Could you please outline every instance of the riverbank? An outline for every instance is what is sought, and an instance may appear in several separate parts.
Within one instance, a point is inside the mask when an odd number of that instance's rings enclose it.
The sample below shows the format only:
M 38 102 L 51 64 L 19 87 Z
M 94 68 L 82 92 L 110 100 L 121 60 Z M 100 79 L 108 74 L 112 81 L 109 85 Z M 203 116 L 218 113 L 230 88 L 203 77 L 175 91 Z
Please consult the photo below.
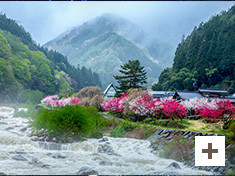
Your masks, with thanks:
M 122 138 L 104 137 L 100 139 L 88 139 L 84 141 L 68 143 L 59 143 L 43 141 L 33 141 L 26 135 L 32 131 L 30 125 L 29 118 L 14 117 L 14 110 L 11 108 L 0 108 L 0 151 L 1 155 L 0 160 L 0 173 L 10 175 L 23 175 L 27 174 L 32 175 L 78 175 L 82 174 L 119 175 L 154 175 L 158 174 L 165 175 L 173 174 L 182 175 L 187 175 L 188 173 L 196 175 L 210 175 L 213 173 L 209 172 L 190 168 L 182 163 L 174 161 L 174 160 L 161 158 L 151 152 L 150 143 L 149 141 L 130 138 Z
M 151 144 L 150 147 L 151 153 L 158 157 L 175 160 L 184 164 L 191 168 L 209 171 L 214 174 L 234 174 L 234 165 L 230 164 L 233 163 L 234 148 L 234 144 L 227 143 L 226 148 L 226 167 L 194 167 L 194 136 L 211 136 L 222 135 L 226 134 L 226 130 L 216 130 L 221 124 L 206 124 L 199 120 L 183 120 L 178 122 L 187 127 L 180 129 L 175 129 L 166 125 L 167 119 L 165 122 L 163 119 L 162 124 L 167 126 L 158 126 L 145 123 L 141 122 L 131 122 L 127 120 L 116 117 L 109 113 L 102 112 L 101 114 L 104 118 L 108 120 L 105 127 L 102 132 L 104 136 L 114 137 L 118 140 L 122 138 L 131 138 L 148 140 Z M 50 150 L 63 150 L 65 145 L 78 143 L 71 138 L 67 137 L 63 140 L 54 136 L 50 136 L 45 129 L 34 130 L 30 127 L 29 123 L 26 127 L 9 127 L 4 129 L 10 131 L 11 131 L 16 129 L 27 136 L 28 140 L 30 136 L 31 141 L 37 143 L 41 149 Z M 102 146 L 108 150 L 110 149 L 108 144 Z M 197 132 L 198 131 L 206 131 L 207 129 L 207 133 Z M 206 125 L 210 125 L 210 128 L 205 128 Z M 218 134 L 214 134 L 214 132 Z
M 198 120 L 187 120 L 186 119 L 187 123 L 183 122 L 182 123 L 188 126 L 183 129 L 170 129 L 170 127 L 164 127 L 147 124 L 130 122 L 124 119 L 118 118 L 108 113 L 102 112 L 101 115 L 107 119 L 111 120 L 112 123 L 108 124 L 103 131 L 104 136 L 116 137 L 129 138 L 142 139 L 150 141 L 151 145 L 151 152 L 156 155 L 162 158 L 171 159 L 182 162 L 189 167 L 194 168 L 201 170 L 205 170 L 211 172 L 215 174 L 232 174 L 233 176 L 235 166 L 234 165 L 234 143 L 228 142 L 228 138 L 226 137 L 226 167 L 194 167 L 194 142 L 195 136 L 215 136 L 224 135 L 226 132 L 226 130 L 219 130 L 212 127 L 217 126 L 219 128 L 220 124 L 206 124 Z M 41 130 L 35 131 L 31 137 L 31 140 L 36 141 L 45 141 L 49 142 L 62 143 L 59 139 L 49 137 L 45 130 Z M 213 128 L 207 128 L 207 133 L 203 132 L 196 132 L 199 131 L 206 131 L 205 126 L 209 125 Z M 73 142 L 72 139 L 68 138 L 66 142 Z
M 154 126 L 147 124 L 143 124 L 141 123 L 137 125 L 136 129 L 130 124 L 134 123 L 129 122 L 129 131 L 122 135 L 126 137 L 131 137 L 145 139 L 149 140 L 151 144 L 152 152 L 156 154 L 160 157 L 168 159 L 173 159 L 177 161 L 182 162 L 190 167 L 208 171 L 217 174 L 223 174 L 234 175 L 235 171 L 235 164 L 234 160 L 235 152 L 235 144 L 233 139 L 235 131 L 233 133 L 230 131 L 222 128 L 222 122 L 215 123 L 213 124 L 209 123 L 209 124 L 203 122 L 203 119 L 199 120 L 186 120 L 184 119 L 181 123 L 185 125 L 186 128 L 181 129 L 167 126 L 162 127 L 160 126 Z M 225 167 L 218 167 L 206 166 L 196 167 L 194 159 L 195 153 L 194 142 L 195 144 L 195 136 L 226 136 L 226 143 L 225 150 L 226 158 Z M 145 133 L 149 135 L 155 129 L 156 129 L 152 135 L 147 138 L 143 138 L 143 135 L 136 135 Z M 105 118 L 116 118 L 111 115 Z M 144 130 L 142 129 L 144 125 Z M 135 129 L 131 131 L 130 129 Z M 162 122 L 168 122 L 167 121 Z M 138 133 L 135 132 L 138 131 Z

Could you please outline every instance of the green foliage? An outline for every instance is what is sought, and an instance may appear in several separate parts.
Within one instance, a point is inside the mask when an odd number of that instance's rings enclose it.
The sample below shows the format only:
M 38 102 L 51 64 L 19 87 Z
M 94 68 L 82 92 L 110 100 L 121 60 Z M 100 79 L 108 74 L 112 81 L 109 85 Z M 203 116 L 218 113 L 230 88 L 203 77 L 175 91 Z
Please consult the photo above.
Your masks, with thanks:
M 230 125 L 229 130 L 228 128 L 227 139 L 228 139 L 229 143 L 234 143 L 235 139 L 235 120 L 233 120 Z
M 55 108 L 52 110 L 48 110 L 40 108 L 34 118 L 33 125 L 36 129 L 40 129 L 43 128 L 47 130 L 52 136 L 62 137 L 62 138 L 70 136 L 71 137 L 75 140 L 77 140 L 81 139 L 85 137 L 94 136 L 94 134 L 99 133 L 99 135 L 103 127 L 103 123 L 104 121 L 102 116 L 98 113 L 97 109 L 93 107 L 71 106 L 64 106 L 66 107 L 59 108 Z
M 25 89 L 37 90 L 47 95 L 50 94 L 58 94 L 66 95 L 72 91 L 72 87 L 76 91 L 86 86 L 92 85 L 97 86 L 101 86 L 101 83 L 99 79 L 99 75 L 84 67 L 81 69 L 70 65 L 66 57 L 59 53 L 39 46 L 32 40 L 31 36 L 23 27 L 18 25 L 14 20 L 7 18 L 5 14 L 0 14 L 0 65 L 0 100 L 3 102 L 17 102 L 18 93 Z
M 20 103 L 35 104 L 39 104 L 40 102 L 44 97 L 44 93 L 40 92 L 42 91 L 36 90 L 24 89 L 26 90 L 22 90 L 19 94 L 18 101 Z
M 212 17 L 209 21 L 204 24 L 202 23 L 197 27 L 195 27 L 191 34 L 184 40 L 178 45 L 175 55 L 174 62 L 172 69 L 165 69 L 161 74 L 159 78 L 158 86 L 158 90 L 193 90 L 192 83 L 193 85 L 193 79 L 198 79 L 198 87 L 211 88 L 223 89 L 227 89 L 231 93 L 235 92 L 234 84 L 235 86 L 235 68 L 235 44 L 234 46 L 235 36 L 234 30 L 235 22 L 235 6 L 233 6 L 228 11 Z
M 142 122 L 158 126 L 167 127 L 175 128 L 179 129 L 183 129 L 188 127 L 185 125 L 187 125 L 191 124 L 189 123 L 185 120 L 180 121 L 176 120 L 172 121 L 173 120 L 162 120 L 150 118 L 147 118 Z
M 2 102 L 7 101 L 5 102 L 11 103 L 16 101 L 16 97 L 18 93 L 19 85 L 13 74 L 11 70 L 11 68 L 9 64 L 5 59 L 1 58 L 0 59 L 0 101 Z
M 27 45 L 30 46 L 30 49 L 35 49 L 36 47 L 36 45 L 34 41 L 33 41 L 31 36 L 30 33 L 26 32 L 24 28 L 23 27 L 23 26 L 18 25 L 15 20 L 10 19 L 6 17 L 6 14 L 0 14 L 0 28 L 3 30 L 11 32 L 12 34 L 22 39 L 22 42 Z
M 111 131 L 110 132 L 110 136 L 113 137 L 122 137 L 128 132 L 133 130 L 133 128 L 136 128 L 132 126 L 134 125 L 128 122 L 125 121 L 122 123 L 114 129 Z
M 147 72 L 145 71 L 143 66 L 140 66 L 140 64 L 139 60 L 128 60 L 128 63 L 126 63 L 123 65 L 121 65 L 121 70 L 118 71 L 123 75 L 121 76 L 114 76 L 114 77 L 117 81 L 119 85 L 120 86 L 116 86 L 119 90 L 117 91 L 123 93 L 125 92 L 129 89 L 134 88 L 145 88 L 144 85 L 145 84 L 147 83 L 146 78 L 147 80 L 146 74 Z
M 62 73 L 56 70 L 55 71 L 56 84 L 58 87 L 57 86 L 60 95 L 64 95 L 65 96 L 69 93 L 71 92 L 71 86 L 70 88 L 69 84 L 64 77 Z

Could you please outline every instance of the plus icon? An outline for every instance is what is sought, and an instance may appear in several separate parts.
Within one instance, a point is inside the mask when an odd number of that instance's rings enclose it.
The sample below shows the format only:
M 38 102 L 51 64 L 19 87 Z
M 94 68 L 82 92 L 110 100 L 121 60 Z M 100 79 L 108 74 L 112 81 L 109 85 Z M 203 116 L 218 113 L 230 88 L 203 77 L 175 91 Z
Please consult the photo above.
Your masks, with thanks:
M 218 153 L 218 149 L 212 149 L 212 143 L 208 143 L 208 149 L 202 149 L 202 153 L 208 153 L 208 159 L 212 159 L 212 153 Z

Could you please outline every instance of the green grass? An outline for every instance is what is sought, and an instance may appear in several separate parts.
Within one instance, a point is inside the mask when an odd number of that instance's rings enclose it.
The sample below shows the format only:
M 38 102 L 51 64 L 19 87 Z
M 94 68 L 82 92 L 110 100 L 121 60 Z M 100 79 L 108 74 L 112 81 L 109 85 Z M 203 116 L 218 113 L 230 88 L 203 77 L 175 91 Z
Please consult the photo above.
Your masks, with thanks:
M 226 130 L 222 128 L 222 122 L 212 123 L 205 123 L 201 121 L 203 120 L 189 120 L 185 119 L 181 120 L 176 120 L 172 121 L 171 120 L 172 124 L 176 124 L 186 126 L 186 128 L 182 128 L 162 125 L 163 124 L 167 121 L 170 121 L 168 120 L 158 120 L 153 124 L 149 123 L 137 122 L 131 122 L 125 119 L 120 119 L 116 117 L 109 113 L 109 115 L 113 117 L 113 119 L 117 119 L 120 120 L 119 125 L 118 125 L 110 131 L 110 136 L 115 137 L 135 136 L 134 133 L 140 133 L 146 130 L 145 134 L 149 133 L 149 131 L 153 131 L 159 128 L 164 129 L 171 129 L 176 130 L 189 131 L 201 133 L 210 133 L 214 134 L 225 135 L 230 134 L 230 136 L 233 136 L 231 132 L 231 130 Z M 167 123 L 170 124 L 171 126 L 171 123 Z

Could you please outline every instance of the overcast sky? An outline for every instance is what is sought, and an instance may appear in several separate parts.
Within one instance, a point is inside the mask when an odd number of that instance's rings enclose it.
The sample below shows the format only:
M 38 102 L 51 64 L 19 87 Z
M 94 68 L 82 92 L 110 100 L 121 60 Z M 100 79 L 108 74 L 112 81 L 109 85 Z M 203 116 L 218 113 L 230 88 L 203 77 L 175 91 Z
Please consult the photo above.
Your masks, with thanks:
M 146 2 L 142 1 L 131 1 L 127 2 L 119 1 L 115 1 L 101 2 L 97 1 L 83 2 L 79 1 L 73 2 L 66 1 L 60 2 L 42 2 L 38 1 L 30 2 L 25 1 L 17 2 L 4 2 L 0 1 L 0 10 L 10 18 L 14 19 L 20 24 L 24 26 L 26 30 L 30 32 L 34 40 L 38 43 L 43 44 L 58 36 L 60 34 L 71 28 L 82 24 L 88 20 L 95 18 L 104 13 L 113 13 L 125 18 L 141 27 L 143 30 L 153 34 L 155 33 L 170 40 L 179 42 L 183 34 L 188 35 L 193 30 L 194 26 L 198 25 L 202 22 L 206 22 L 213 15 L 217 14 L 222 10 L 226 10 L 234 4 L 234 2 L 228 1 L 216 1 L 204 2 L 200 1 L 194 2 L 190 1 L 186 2 L 166 2 L 152 1 Z

